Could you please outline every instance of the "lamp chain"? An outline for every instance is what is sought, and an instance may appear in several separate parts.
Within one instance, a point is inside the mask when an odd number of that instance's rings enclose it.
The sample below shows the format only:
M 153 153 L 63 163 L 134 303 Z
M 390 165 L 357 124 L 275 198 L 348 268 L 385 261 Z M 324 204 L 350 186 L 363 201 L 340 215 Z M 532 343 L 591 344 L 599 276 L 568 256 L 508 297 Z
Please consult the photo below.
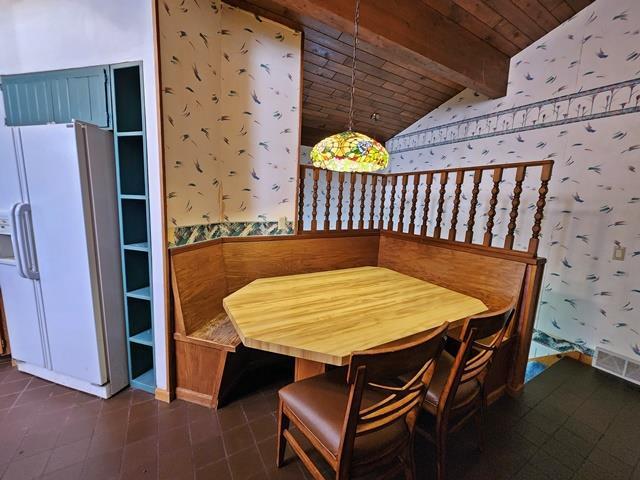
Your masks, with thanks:
M 351 78 L 350 105 L 349 109 L 348 130 L 353 131 L 354 98 L 355 92 L 356 66 L 356 59 L 358 39 L 358 33 L 360 10 L 360 0 L 355 0 L 354 30 L 353 45 L 353 56 Z

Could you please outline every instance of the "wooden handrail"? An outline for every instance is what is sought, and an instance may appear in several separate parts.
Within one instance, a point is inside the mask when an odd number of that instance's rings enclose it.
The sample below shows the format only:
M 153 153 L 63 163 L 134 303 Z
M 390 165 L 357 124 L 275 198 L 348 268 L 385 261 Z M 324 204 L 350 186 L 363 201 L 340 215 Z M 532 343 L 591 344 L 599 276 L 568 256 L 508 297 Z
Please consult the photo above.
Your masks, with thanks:
M 496 164 L 396 173 L 364 173 L 336 174 L 308 165 L 300 165 L 298 189 L 298 233 L 384 230 L 464 245 L 520 253 L 535 258 L 538 250 L 549 182 L 554 164 L 553 159 L 507 164 Z M 519 218 L 523 192 L 536 192 L 537 197 L 531 201 L 533 214 L 528 224 L 532 226 L 527 248 L 517 248 L 516 238 L 522 238 L 523 232 L 519 232 L 516 227 L 525 223 Z M 318 184 L 325 185 L 324 217 L 318 220 Z M 494 246 L 494 229 L 505 229 L 503 247 Z M 507 172 L 513 172 L 514 186 L 510 193 L 502 184 Z M 528 174 L 540 167 L 539 180 L 529 180 L 525 191 L 524 185 Z M 484 235 L 475 235 L 480 214 L 484 219 Z M 312 198 L 306 214 L 311 213 L 311 222 L 306 224 L 304 198 Z M 485 170 L 490 171 L 485 180 L 491 182 L 489 187 L 481 188 Z M 507 217 L 502 225 L 498 211 L 506 212 Z M 313 183 L 304 182 L 310 169 Z M 509 206 L 505 207 L 504 200 L 506 194 L 510 195 Z M 487 197 L 484 205 L 479 201 L 481 193 Z M 468 173 L 473 183 L 464 182 Z M 531 181 L 539 181 L 536 187 L 532 189 Z M 333 210 L 337 215 L 335 219 L 330 218 Z M 345 222 L 343 218 L 343 210 L 348 214 Z M 433 185 L 435 175 L 439 184 Z M 470 197 L 464 193 L 463 188 L 470 193 Z M 375 216 L 379 211 L 379 218 L 375 222 Z M 481 206 L 484 210 L 482 214 L 478 212 Z M 405 229 L 405 218 L 409 221 Z

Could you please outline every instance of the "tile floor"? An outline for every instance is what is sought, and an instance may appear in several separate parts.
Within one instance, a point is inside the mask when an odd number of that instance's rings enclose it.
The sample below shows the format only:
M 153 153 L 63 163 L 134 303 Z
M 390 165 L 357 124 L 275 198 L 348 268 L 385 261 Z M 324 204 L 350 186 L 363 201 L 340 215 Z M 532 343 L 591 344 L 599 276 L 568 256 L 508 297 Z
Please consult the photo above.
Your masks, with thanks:
M 49 479 L 223 479 L 306 478 L 298 461 L 290 461 L 284 469 L 274 470 L 276 392 L 279 385 L 274 383 L 259 392 L 247 395 L 216 412 L 179 401 L 167 405 L 155 401 L 150 394 L 128 389 L 106 402 L 21 373 L 7 363 L 0 363 L 0 475 L 3 480 L 38 478 Z M 487 431 L 488 443 L 484 454 L 476 451 L 474 429 L 470 428 L 452 436 L 449 463 L 450 480 L 503 479 L 532 480 L 542 479 L 640 480 L 640 391 L 617 379 L 565 358 L 528 383 L 524 394 L 518 399 L 503 398 L 490 408 Z M 433 448 L 420 439 L 415 446 L 419 478 L 433 478 Z

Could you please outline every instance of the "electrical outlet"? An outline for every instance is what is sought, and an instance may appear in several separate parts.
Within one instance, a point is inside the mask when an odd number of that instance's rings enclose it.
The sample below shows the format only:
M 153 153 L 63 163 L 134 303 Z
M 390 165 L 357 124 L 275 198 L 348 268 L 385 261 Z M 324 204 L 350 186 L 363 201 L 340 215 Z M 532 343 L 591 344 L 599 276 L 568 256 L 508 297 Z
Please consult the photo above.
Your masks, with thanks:
M 620 245 L 615 245 L 614 247 L 613 256 L 613 260 L 623 261 L 625 259 L 626 251 L 626 247 L 624 247 Z
M 286 230 L 287 226 L 287 218 L 285 217 L 280 217 L 278 221 L 278 229 L 281 230 Z

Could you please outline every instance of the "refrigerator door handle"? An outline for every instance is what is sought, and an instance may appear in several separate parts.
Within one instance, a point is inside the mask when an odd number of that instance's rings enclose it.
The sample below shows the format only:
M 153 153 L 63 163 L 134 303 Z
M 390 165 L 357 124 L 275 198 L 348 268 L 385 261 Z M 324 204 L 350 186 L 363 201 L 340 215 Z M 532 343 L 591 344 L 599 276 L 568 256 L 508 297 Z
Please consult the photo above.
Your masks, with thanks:
M 35 244 L 33 236 L 33 231 L 31 219 L 31 212 L 30 205 L 25 203 L 17 203 L 12 210 L 12 221 L 13 229 L 12 242 L 16 257 L 19 273 L 22 277 L 34 280 L 39 280 L 39 275 L 36 257 Z
M 21 241 L 22 233 L 19 211 L 23 203 L 16 203 L 12 208 L 11 212 L 12 226 L 12 233 L 11 237 L 14 254 L 19 275 L 24 278 L 28 278 L 26 271 L 27 271 L 26 262 L 22 248 L 23 241 Z

